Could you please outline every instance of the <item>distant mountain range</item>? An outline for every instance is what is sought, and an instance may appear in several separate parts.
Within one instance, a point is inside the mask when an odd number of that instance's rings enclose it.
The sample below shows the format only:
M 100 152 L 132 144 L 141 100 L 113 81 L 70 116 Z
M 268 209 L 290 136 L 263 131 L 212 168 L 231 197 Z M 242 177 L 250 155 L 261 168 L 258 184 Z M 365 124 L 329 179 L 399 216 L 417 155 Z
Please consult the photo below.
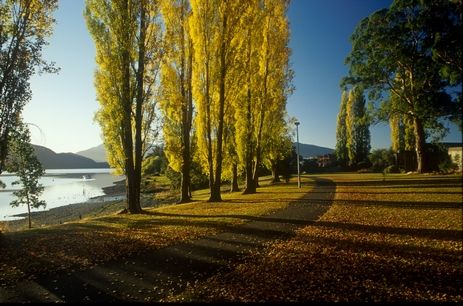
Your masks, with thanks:
M 38 159 L 45 169 L 71 169 L 94 168 L 108 168 L 106 152 L 103 144 L 75 153 L 57 153 L 45 147 L 37 145 L 33 145 Z M 304 157 L 309 157 L 334 153 L 333 149 L 310 144 L 299 143 L 299 154 Z M 296 147 L 296 143 L 292 144 Z
M 76 154 L 89 158 L 97 162 L 107 162 L 107 158 L 106 151 L 103 144 L 100 144 L 100 145 L 90 148 L 89 149 L 77 152 Z
M 310 144 L 299 143 L 299 154 L 304 157 L 307 158 L 309 157 L 323 155 L 328 154 L 332 154 L 334 153 L 334 149 L 319 146 Z M 297 143 L 293 143 L 293 145 L 297 150 Z
M 72 169 L 95 168 L 109 168 L 108 162 L 97 162 L 91 159 L 77 154 L 71 153 L 56 153 L 50 149 L 42 146 L 37 145 L 33 145 L 37 157 L 44 169 Z
M 321 155 L 330 154 L 334 153 L 334 149 L 329 148 L 310 144 L 299 143 L 299 148 L 301 156 L 306 157 L 316 156 Z M 82 151 L 77 152 L 76 154 L 89 158 L 97 162 L 107 162 L 106 151 L 103 144 L 102 144 L 95 147 Z M 293 143 L 294 147 L 297 143 Z

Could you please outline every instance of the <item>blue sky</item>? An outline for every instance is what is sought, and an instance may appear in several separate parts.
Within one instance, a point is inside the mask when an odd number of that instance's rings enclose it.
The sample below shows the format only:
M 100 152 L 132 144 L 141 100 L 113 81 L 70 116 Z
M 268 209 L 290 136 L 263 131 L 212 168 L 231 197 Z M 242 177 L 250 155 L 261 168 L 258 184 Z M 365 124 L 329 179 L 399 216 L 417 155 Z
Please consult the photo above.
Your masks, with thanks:
M 382 8 L 390 6 L 391 1 L 381 0 L 292 0 L 288 14 L 291 30 L 290 46 L 292 50 L 291 62 L 295 74 L 294 83 L 296 90 L 288 100 L 287 109 L 289 114 L 298 118 L 300 122 L 299 131 L 300 142 L 334 148 L 336 141 L 335 137 L 336 121 L 341 95 L 338 82 L 347 72 L 344 60 L 351 48 L 349 37 L 361 19 Z M 102 144 L 100 128 L 93 120 L 94 114 L 98 108 L 93 81 L 95 49 L 83 19 L 84 0 L 60 0 L 58 9 L 55 15 L 57 22 L 50 44 L 44 51 L 45 58 L 56 62 L 61 69 L 60 74 L 35 76 L 31 81 L 33 93 L 32 101 L 24 108 L 24 121 L 36 124 L 40 129 L 32 127 L 32 142 L 46 146 L 57 152 L 75 152 Z M 371 127 L 371 143 L 373 148 L 385 148 L 390 146 L 389 128 L 384 124 Z M 461 142 L 461 134 L 455 126 L 451 125 L 452 132 L 444 141 Z

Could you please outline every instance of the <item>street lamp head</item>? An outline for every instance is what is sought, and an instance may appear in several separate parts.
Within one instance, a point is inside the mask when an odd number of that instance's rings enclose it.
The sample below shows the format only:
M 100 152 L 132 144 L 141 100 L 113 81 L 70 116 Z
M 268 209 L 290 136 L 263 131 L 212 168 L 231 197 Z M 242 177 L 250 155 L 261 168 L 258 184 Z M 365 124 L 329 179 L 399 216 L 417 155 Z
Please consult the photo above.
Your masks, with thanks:
M 297 126 L 301 123 L 298 121 L 296 121 L 295 124 Z

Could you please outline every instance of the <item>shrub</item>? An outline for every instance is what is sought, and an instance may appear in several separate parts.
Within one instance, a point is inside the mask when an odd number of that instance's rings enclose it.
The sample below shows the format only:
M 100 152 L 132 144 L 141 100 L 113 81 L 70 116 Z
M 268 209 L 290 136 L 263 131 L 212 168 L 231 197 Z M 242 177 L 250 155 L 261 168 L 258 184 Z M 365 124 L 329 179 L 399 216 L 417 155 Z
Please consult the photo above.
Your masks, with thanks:
M 356 171 L 359 173 L 371 173 L 374 172 L 370 169 L 366 168 L 362 168 Z
M 371 166 L 371 162 L 368 161 L 368 160 L 364 160 L 357 163 L 356 168 L 361 169 L 370 168 Z
M 384 170 L 384 173 L 400 173 L 400 169 L 395 165 L 389 165 L 391 166 L 387 166 Z
M 143 175 L 158 175 L 161 171 L 162 164 L 162 160 L 160 156 L 156 156 L 152 155 L 143 160 L 142 167 L 142 171 Z
M 169 180 L 171 189 L 177 190 L 180 188 L 181 182 L 181 176 L 179 172 L 177 172 L 174 170 L 169 166 L 168 166 L 165 171 L 165 175 L 168 179 Z
M 192 190 L 196 190 L 206 188 L 209 186 L 209 180 L 208 176 L 201 171 L 201 167 L 199 163 L 195 161 L 192 161 L 191 166 L 190 172 L 191 186 Z
M 371 162 L 373 171 L 380 172 L 381 172 L 387 167 L 395 164 L 395 160 L 393 151 L 390 149 L 374 149 L 369 155 L 369 159 Z
M 439 163 L 438 167 L 440 172 L 445 173 L 450 173 L 455 171 L 458 169 L 458 165 L 455 163 L 451 162 L 451 160 L 449 159 L 447 159 Z

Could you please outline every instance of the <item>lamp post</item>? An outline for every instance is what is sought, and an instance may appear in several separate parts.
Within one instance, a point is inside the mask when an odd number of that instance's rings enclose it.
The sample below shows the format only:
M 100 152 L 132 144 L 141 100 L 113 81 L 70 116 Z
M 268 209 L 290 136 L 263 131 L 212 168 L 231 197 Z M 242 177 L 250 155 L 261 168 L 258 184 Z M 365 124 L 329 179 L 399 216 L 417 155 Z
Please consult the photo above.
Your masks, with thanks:
M 298 181 L 298 188 L 301 188 L 300 169 L 299 154 L 299 140 L 298 131 L 298 127 L 300 123 L 301 122 L 297 121 L 295 123 L 296 127 L 297 143 L 297 163 Z

